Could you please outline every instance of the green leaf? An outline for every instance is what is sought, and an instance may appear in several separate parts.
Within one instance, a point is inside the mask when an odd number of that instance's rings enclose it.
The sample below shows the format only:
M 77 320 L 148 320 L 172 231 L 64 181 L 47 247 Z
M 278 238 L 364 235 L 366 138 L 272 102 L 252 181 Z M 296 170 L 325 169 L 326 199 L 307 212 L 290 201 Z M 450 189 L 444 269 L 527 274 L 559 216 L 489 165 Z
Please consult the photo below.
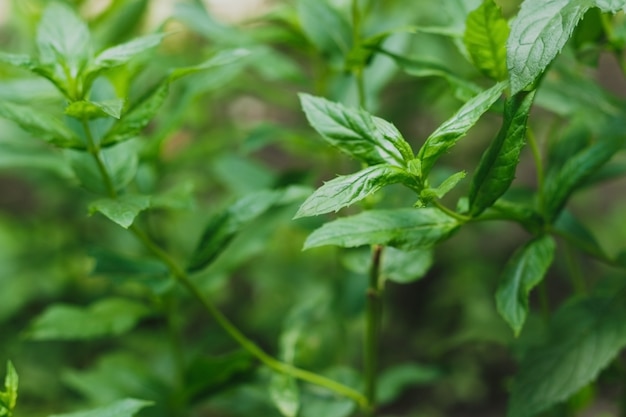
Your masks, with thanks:
M 298 17 L 303 31 L 311 42 L 316 46 L 318 50 L 334 58 L 334 63 L 338 65 L 343 63 L 343 57 L 347 55 L 352 48 L 352 31 L 348 22 L 336 9 L 331 6 L 327 0 L 297 0 L 297 7 Z
M 433 263 L 433 252 L 429 249 L 417 249 L 409 251 L 400 250 L 392 247 L 387 247 L 383 254 L 381 270 L 381 276 L 396 283 L 404 284 L 413 282 L 425 276 Z
M 512 328 L 516 337 L 520 333 L 528 313 L 528 298 L 531 290 L 542 281 L 553 260 L 555 248 L 555 242 L 551 237 L 546 235 L 532 240 L 516 252 L 506 265 L 496 295 L 497 308 L 499 313 Z
M 19 378 L 15 368 L 11 361 L 7 361 L 7 368 L 4 385 L 4 391 L 0 391 L 0 415 L 4 416 L 5 415 L 11 416 L 13 410 L 17 404 L 18 392 Z
M 493 0 L 484 0 L 482 4 L 468 15 L 466 25 L 463 41 L 474 64 L 482 73 L 491 78 L 500 81 L 507 79 L 506 56 L 506 44 L 509 33 L 508 23 L 503 17 L 500 9 Z
M 87 25 L 83 22 L 72 8 L 62 2 L 51 1 L 45 9 L 37 30 L 37 45 L 39 49 L 40 58 L 43 63 L 55 63 L 60 61 L 61 65 L 67 68 L 72 78 L 76 78 L 91 55 L 90 34 Z
M 326 245 L 334 245 L 344 247 L 354 247 L 363 245 L 380 244 L 397 247 L 401 249 L 412 249 L 431 246 L 440 241 L 449 237 L 459 226 L 456 220 L 433 208 L 423 208 L 421 209 L 372 210 L 349 217 L 339 219 L 325 224 L 310 235 L 305 242 L 303 250 Z
M 118 336 L 132 329 L 140 319 L 148 315 L 149 311 L 143 304 L 123 298 L 107 298 L 99 301 L 86 308 L 63 304 L 55 304 L 49 307 L 32 322 L 27 333 L 28 338 L 32 340 L 80 340 L 91 339 L 108 336 Z
M 296 417 L 300 406 L 299 391 L 297 383 L 293 376 L 274 372 L 271 378 L 269 389 L 271 399 L 284 417 Z
M 171 71 L 169 77 L 170 81 L 174 81 L 186 76 L 211 69 L 231 65 L 251 56 L 251 50 L 244 48 L 236 48 L 234 49 L 223 50 L 218 52 L 206 61 L 196 65 L 188 67 L 177 68 Z
M 114 199 L 109 198 L 97 200 L 90 205 L 90 213 L 100 212 L 114 222 L 125 228 L 129 227 L 133 224 L 134 220 L 139 213 L 149 208 L 151 203 L 151 197 L 146 195 L 140 195 L 126 194 Z
M 609 364 L 626 345 L 626 322 L 623 318 L 626 314 L 623 297 L 615 297 L 616 292 L 606 295 L 597 295 L 575 300 L 566 304 L 555 313 L 547 333 L 550 337 L 540 345 L 528 351 L 521 363 L 513 382 L 507 417 L 532 417 L 554 405 L 567 399 L 596 378 L 599 372 Z M 623 287 L 619 292 L 623 294 Z
M 615 12 L 624 7 L 625 2 L 620 0 L 526 0 L 522 4 L 519 12 L 512 24 L 511 31 L 507 44 L 507 62 L 510 78 L 512 93 L 515 94 L 530 85 L 545 69 L 561 50 L 571 36 L 577 24 L 590 7 L 599 7 L 606 12 Z
M 366 168 L 354 174 L 344 176 L 340 176 L 326 183 L 312 194 L 302 205 L 299 209 L 294 218 L 318 215 L 341 209 L 363 199 L 379 190 L 384 186 L 408 180 L 412 177 L 403 170 L 394 166 L 385 164 L 381 164 Z
M 382 405 L 391 403 L 405 391 L 412 387 L 429 384 L 435 381 L 441 377 L 442 373 L 439 369 L 429 366 L 413 363 L 406 363 L 387 369 L 381 373 L 379 381 L 379 391 L 377 395 L 378 403 Z
M 38 62 L 34 59 L 28 55 L 22 54 L 15 54 L 0 52 L 0 63 L 6 64 L 12 66 L 29 70 L 33 70 L 39 66 Z
M 497 136 L 484 153 L 472 180 L 469 196 L 470 212 L 473 216 L 478 215 L 492 204 L 506 192 L 513 180 L 521 151 L 525 142 L 526 123 L 535 92 L 522 92 L 506 100 L 503 124 Z
M 349 108 L 322 98 L 300 93 L 300 98 L 302 106 L 310 125 L 332 145 L 344 152 L 371 165 L 383 163 L 403 167 L 413 156 L 409 146 L 395 127 L 381 119 L 377 118 L 362 110 Z
M 110 116 L 119 119 L 124 106 L 124 100 L 120 99 L 115 99 L 106 101 L 96 102 L 84 100 L 72 102 L 71 104 L 66 107 L 65 112 L 68 115 L 80 120 L 99 118 Z
M 125 43 L 106 49 L 96 56 L 89 69 L 89 73 L 98 72 L 105 69 L 111 68 L 125 64 L 137 55 L 159 45 L 166 35 L 163 33 L 157 33 L 144 36 L 137 38 Z
M 80 139 L 59 120 L 45 113 L 41 113 L 29 106 L 2 101 L 0 104 L 0 116 L 10 120 L 16 123 L 23 129 L 31 134 L 57 146 L 67 148 L 80 148 L 85 146 Z
M 567 211 L 562 211 L 552 225 L 552 229 L 555 233 L 564 238 L 570 243 L 590 255 L 607 262 L 613 262 L 610 256 L 604 251 L 591 231 L 584 225 L 571 213 Z
M 501 82 L 477 95 L 466 103 L 449 119 L 442 124 L 430 135 L 417 154 L 420 159 L 422 164 L 422 177 L 426 178 L 436 160 L 452 148 L 493 104 L 498 100 L 507 85 L 507 82 Z
M 148 401 L 133 399 L 124 399 L 107 406 L 94 409 L 88 411 L 84 411 L 65 414 L 58 414 L 52 415 L 49 417 L 131 417 L 138 413 L 142 409 L 153 404 L 152 402 Z
M 543 197 L 544 205 L 543 209 L 545 217 L 549 220 L 554 219 L 560 212 L 566 203 L 571 194 L 590 176 L 606 163 L 618 151 L 624 146 L 624 139 L 619 135 L 608 132 L 603 138 L 572 157 L 564 164 L 560 170 L 551 170 L 546 177 L 543 193 Z

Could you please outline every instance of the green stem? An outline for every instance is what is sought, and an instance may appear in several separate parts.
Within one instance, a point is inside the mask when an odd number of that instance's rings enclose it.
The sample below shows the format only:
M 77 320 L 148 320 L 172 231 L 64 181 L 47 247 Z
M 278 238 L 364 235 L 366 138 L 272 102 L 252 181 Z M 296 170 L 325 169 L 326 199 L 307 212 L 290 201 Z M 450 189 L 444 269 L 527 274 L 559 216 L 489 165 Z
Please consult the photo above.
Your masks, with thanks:
M 352 25 L 353 45 L 353 49 L 357 49 L 360 45 L 361 41 L 361 22 L 362 16 L 359 7 L 359 0 L 352 0 Z M 361 62 L 359 62 L 359 66 L 352 71 L 355 78 L 357 86 L 359 106 L 365 110 L 367 107 L 367 101 L 364 78 L 363 74 L 364 70 Z
M 380 285 L 380 275 L 381 261 L 383 250 L 383 246 L 379 245 L 375 245 L 372 250 L 372 261 L 369 278 L 369 284 L 367 292 L 366 321 L 366 330 L 365 343 L 364 362 L 365 384 L 366 382 L 365 395 L 369 405 L 366 415 L 370 416 L 374 416 L 376 407 L 377 381 L 380 324 L 382 313 L 382 291 Z
M 117 196 L 117 192 L 114 186 L 110 176 L 107 170 L 104 162 L 102 158 L 102 154 L 100 148 L 96 144 L 87 120 L 83 119 L 82 122 L 82 126 L 86 136 L 87 142 L 88 151 L 92 156 L 95 162 L 100 173 L 107 191 L 109 197 L 115 199 Z
M 449 216 L 463 223 L 469 222 L 469 221 L 473 219 L 469 217 L 458 213 L 450 209 L 437 200 L 432 200 L 432 203 L 440 210 Z

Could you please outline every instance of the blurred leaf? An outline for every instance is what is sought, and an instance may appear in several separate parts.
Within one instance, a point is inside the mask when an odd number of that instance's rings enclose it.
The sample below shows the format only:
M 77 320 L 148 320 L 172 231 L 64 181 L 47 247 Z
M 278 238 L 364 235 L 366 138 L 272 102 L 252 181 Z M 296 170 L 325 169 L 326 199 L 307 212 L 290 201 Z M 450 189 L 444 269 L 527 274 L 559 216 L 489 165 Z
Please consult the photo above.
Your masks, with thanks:
M 207 39 L 223 45 L 236 46 L 247 45 L 251 43 L 253 39 L 245 32 L 223 23 L 210 16 L 202 2 L 178 2 L 175 6 L 173 17 L 180 20 L 193 31 L 203 36 Z
M 467 20 L 466 28 L 463 40 L 465 45 L 474 64 L 482 73 L 495 80 L 500 81 L 507 79 L 506 56 L 506 44 L 509 33 L 508 23 L 503 17 L 500 9 L 493 0 L 484 0 L 482 4 L 468 15 Z
M 469 196 L 470 212 L 473 216 L 479 215 L 507 191 L 514 178 L 521 151 L 525 142 L 526 124 L 534 96 L 534 92 L 517 94 L 506 101 L 502 126 L 497 136 L 482 156 L 471 183 Z
M 381 405 L 389 404 L 399 397 L 407 389 L 415 386 L 429 384 L 435 381 L 441 377 L 441 371 L 435 367 L 412 363 L 406 363 L 387 369 L 380 374 L 379 381 L 379 391 L 377 395 L 378 403 Z
M 347 55 L 352 47 L 352 33 L 350 25 L 347 21 L 336 9 L 331 6 L 327 0 L 297 0 L 297 7 L 298 17 L 303 31 L 311 42 L 315 45 L 318 50 L 333 58 L 330 61 L 339 64 L 343 61 L 340 59 Z
M 224 152 L 212 161 L 212 170 L 217 180 L 227 188 L 232 193 L 237 196 L 243 196 L 249 193 L 268 188 L 274 185 L 276 180 L 276 176 L 274 172 L 267 168 L 262 164 L 250 158 L 231 153 Z
M 90 213 L 100 212 L 114 222 L 125 228 L 130 227 L 133 223 L 136 216 L 141 212 L 149 208 L 151 203 L 151 197 L 146 195 L 141 195 L 125 194 L 114 199 L 110 198 L 97 200 L 91 204 L 89 209 Z
M 98 338 L 108 336 L 118 336 L 132 329 L 140 319 L 148 315 L 149 311 L 143 304 L 123 298 L 107 298 L 98 301 L 87 308 L 78 307 L 65 304 L 54 304 L 33 320 L 27 332 L 27 337 L 32 340 L 81 340 Z
M 162 33 L 152 34 L 140 37 L 128 42 L 106 49 L 96 56 L 94 60 L 85 73 L 85 77 L 89 77 L 94 78 L 100 71 L 122 65 L 126 63 L 139 54 L 157 46 L 161 43 L 166 34 Z
M 462 106 L 453 116 L 438 127 L 428 138 L 422 146 L 418 153 L 418 157 L 421 159 L 422 167 L 422 177 L 426 178 L 436 160 L 450 150 L 467 132 L 479 119 L 499 98 L 506 87 L 507 83 L 501 82 L 477 95 Z
M 303 250 L 326 245 L 334 245 L 344 247 L 351 247 L 374 244 L 388 245 L 402 249 L 411 249 L 430 246 L 449 237 L 458 227 L 457 221 L 437 209 L 431 208 L 416 209 L 372 210 L 348 217 L 338 219 L 325 224 L 310 235 L 305 242 Z
M 600 371 L 609 364 L 626 345 L 626 322 L 622 319 L 626 313 L 623 297 L 616 297 L 614 292 L 607 295 L 596 295 L 568 302 L 554 314 L 547 333 L 550 338 L 530 351 L 523 358 L 513 382 L 507 417 L 532 417 L 554 405 L 565 400 L 595 379 Z
M 339 396 L 327 390 L 307 385 L 302 394 L 301 417 L 347 417 L 352 415 L 356 406 L 353 400 Z M 323 375 L 344 384 L 358 389 L 359 377 L 355 371 L 349 368 L 333 368 L 327 372 Z
M 364 169 L 354 174 L 339 177 L 327 182 L 313 193 L 302 205 L 299 209 L 294 218 L 313 216 L 330 212 L 335 211 L 359 201 L 376 192 L 387 185 L 410 180 L 411 176 L 405 171 L 395 166 L 384 164 L 379 164 Z
M 116 402 L 108 406 L 90 410 L 88 411 L 77 412 L 65 414 L 58 414 L 52 415 L 49 417 L 131 417 L 138 413 L 142 409 L 153 404 L 152 402 L 134 399 L 125 399 Z
M 18 124 L 21 128 L 37 137 L 60 147 L 69 148 L 81 148 L 85 146 L 77 136 L 72 132 L 59 120 L 49 115 L 29 106 L 11 103 L 6 101 L 0 102 L 0 116 L 10 120 Z
M 99 16 L 94 23 L 93 29 L 94 39 L 98 41 L 98 45 L 102 47 L 118 44 L 134 33 L 144 22 L 144 18 L 150 2 L 149 0 L 125 0 L 123 1 L 115 1 L 113 5 L 104 14 Z
M 119 119 L 121 117 L 121 113 L 124 106 L 124 100 L 117 99 L 98 102 L 84 100 L 72 102 L 71 104 L 66 107 L 65 112 L 68 115 L 80 120 L 98 118 L 109 116 Z
M 392 247 L 386 247 L 382 259 L 381 276 L 387 279 L 400 284 L 404 284 L 413 282 L 423 277 L 428 271 L 432 265 L 433 261 L 433 252 L 429 249 L 420 249 L 408 251 L 399 250 Z
M 385 163 L 402 167 L 413 157 L 410 147 L 394 126 L 384 120 L 377 118 L 362 110 L 349 108 L 322 98 L 300 93 L 300 98 L 303 109 L 311 126 L 326 139 L 329 143 L 342 151 L 371 165 Z
M 276 372 L 272 374 L 269 389 L 271 399 L 280 411 L 284 417 L 296 417 L 300 406 L 299 391 L 298 386 L 295 379 L 291 375 L 280 374 Z
M 531 290 L 542 281 L 553 260 L 555 249 L 555 241 L 548 235 L 533 239 L 515 253 L 506 265 L 496 294 L 497 308 L 499 313 L 512 328 L 516 337 L 520 334 L 528 312 L 528 298 Z
M 17 403 L 19 379 L 17 372 L 11 361 L 7 361 L 7 369 L 4 384 L 4 391 L 0 391 L 0 416 L 6 416 L 10 417 L 13 415 L 13 411 Z
M 602 248 L 593 234 L 571 213 L 567 211 L 562 211 L 553 224 L 553 231 L 564 238 L 578 248 L 594 257 L 610 262 L 612 262 L 611 258 Z

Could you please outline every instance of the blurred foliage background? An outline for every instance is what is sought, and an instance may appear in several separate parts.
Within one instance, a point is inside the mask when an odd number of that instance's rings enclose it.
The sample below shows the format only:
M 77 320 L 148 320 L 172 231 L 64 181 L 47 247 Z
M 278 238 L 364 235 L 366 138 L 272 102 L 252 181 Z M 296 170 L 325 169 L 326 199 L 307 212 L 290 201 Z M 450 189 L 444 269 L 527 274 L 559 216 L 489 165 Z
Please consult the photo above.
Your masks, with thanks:
M 269 375 L 236 346 L 187 295 L 163 278 L 162 268 L 146 257 L 137 241 L 99 215 L 88 216 L 89 192 L 79 187 L 65 154 L 28 135 L 10 122 L 0 119 L 0 358 L 11 358 L 20 374 L 19 417 L 40 416 L 110 403 L 119 398 L 133 397 L 156 401 L 141 416 L 278 416 L 263 386 Z M 175 257 L 187 258 L 210 216 L 236 198 L 260 189 L 293 185 L 314 187 L 338 174 L 351 173 L 356 163 L 328 148 L 307 125 L 295 93 L 307 92 L 355 105 L 357 88 L 338 51 L 309 29 L 315 24 L 315 1 L 229 1 L 71 0 L 88 22 L 100 49 L 158 30 L 171 32 L 160 48 L 110 75 L 116 90 L 136 98 L 147 92 L 168 68 L 198 63 L 220 49 L 244 46 L 254 53 L 239 63 L 192 76 L 175 85 L 157 118 L 133 145 L 141 149 L 133 187 L 144 193 L 160 193 L 168 198 L 170 209 L 149 211 L 141 220 Z M 493 295 L 502 266 L 526 233 L 515 225 L 490 223 L 468 227 L 436 251 L 430 270 L 417 272 L 410 283 L 387 282 L 381 355 L 381 416 L 495 416 L 504 413 L 508 378 L 514 373 L 516 354 L 544 329 L 538 314 L 533 315 L 521 338 L 516 340 L 496 313 Z M 270 352 L 278 352 L 282 335 L 299 331 L 295 363 L 354 384 L 360 367 L 363 307 L 367 281 L 362 251 L 327 248 L 301 252 L 302 241 L 324 218 L 292 220 L 297 204 L 274 209 L 245 229 L 212 266 L 193 276 L 233 321 Z M 460 106 L 465 93 L 453 77 L 480 85 L 486 83 L 458 50 L 455 37 L 428 30 L 391 35 L 380 47 L 405 58 L 433 64 L 439 72 L 408 64 L 403 68 L 383 53 L 372 56 L 365 73 L 368 110 L 392 122 L 415 147 Z M 561 135 L 574 134 L 594 122 L 594 109 L 621 104 L 626 93 L 624 77 L 612 56 L 575 44 L 575 37 L 547 77 L 530 122 L 545 150 Z M 85 307 L 108 296 L 134 300 L 133 315 L 118 309 L 120 335 L 80 341 L 38 335 L 34 321 L 51 305 L 61 303 Z M 462 34 L 466 14 L 480 3 L 473 0 L 363 2 L 369 11 L 363 31 L 370 35 L 411 25 Z M 624 179 L 576 196 L 571 210 L 587 222 L 608 249 L 618 250 L 626 233 Z M 0 0 L 0 44 L 3 51 L 28 53 L 45 0 Z M 618 273 L 571 250 L 562 250 L 548 277 L 546 291 L 552 308 L 573 291 L 571 275 L 581 275 L 587 283 Z M 0 100 L 21 101 L 52 109 L 59 100 L 51 85 L 14 68 L 0 66 Z M 474 167 L 483 149 L 500 126 L 496 112 L 482 120 L 447 158 L 439 176 Z M 301 416 L 346 416 L 351 414 L 351 403 L 308 386 Z M 386 207 L 411 206 L 414 197 L 406 190 L 390 186 L 368 203 Z M 535 185 L 530 152 L 525 149 L 516 184 L 518 191 Z M 498 1 L 507 17 L 515 14 L 519 1 Z M 331 4 L 348 20 L 349 1 L 333 0 Z M 464 184 L 447 198 L 453 203 L 468 187 Z M 619 395 L 609 388 L 596 404 Z M 602 375 L 603 384 L 611 386 L 612 369 Z M 584 27 L 593 32 L 594 21 Z

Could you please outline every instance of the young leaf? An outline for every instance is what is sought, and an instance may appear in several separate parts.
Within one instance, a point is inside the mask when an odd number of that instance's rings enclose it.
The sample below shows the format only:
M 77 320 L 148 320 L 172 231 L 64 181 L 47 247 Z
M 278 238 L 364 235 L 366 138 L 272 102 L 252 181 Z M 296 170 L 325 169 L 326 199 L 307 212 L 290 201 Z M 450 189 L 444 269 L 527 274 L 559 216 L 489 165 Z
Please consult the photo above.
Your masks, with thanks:
M 133 223 L 135 218 L 140 212 L 145 210 L 150 207 L 151 200 L 150 196 L 126 194 L 114 199 L 103 199 L 93 202 L 90 206 L 90 213 L 100 212 L 114 222 L 125 228 L 130 227 Z
M 18 375 L 11 361 L 7 361 L 7 368 L 4 385 L 4 391 L 0 391 L 0 416 L 12 416 L 12 412 L 17 403 L 19 378 Z
M 526 123 L 535 92 L 526 93 L 521 92 L 507 100 L 505 107 L 503 124 L 497 136 L 484 153 L 472 180 L 469 196 L 470 212 L 473 216 L 477 216 L 496 201 L 508 189 L 514 178 L 521 150 L 525 142 Z
M 321 51 L 331 56 L 336 64 L 342 63 L 342 58 L 348 54 L 352 47 L 352 32 L 350 26 L 345 18 L 325 0 L 297 0 L 297 7 L 298 16 L 302 29 L 311 42 Z
M 85 146 L 80 139 L 59 120 L 45 113 L 41 113 L 29 106 L 11 103 L 3 100 L 0 104 L 0 116 L 10 120 L 16 123 L 26 131 L 40 138 L 57 146 L 67 148 L 82 148 Z
M 52 0 L 45 9 L 37 30 L 37 43 L 39 50 L 40 58 L 43 63 L 55 63 L 60 61 L 61 65 L 67 67 L 72 78 L 76 78 L 79 72 L 90 57 L 90 34 L 87 26 L 68 5 Z
M 119 119 L 124 105 L 124 100 L 118 99 L 115 99 L 99 102 L 90 101 L 86 100 L 76 101 L 67 106 L 64 113 L 79 120 L 99 118 L 110 116 Z
M 354 216 L 339 219 L 325 224 L 310 235 L 305 242 L 303 250 L 326 245 L 334 245 L 344 247 L 353 247 L 372 244 L 382 244 L 403 249 L 412 249 L 431 246 L 438 242 L 447 238 L 459 227 L 458 222 L 437 209 L 433 208 L 411 209 L 383 210 L 372 210 L 363 212 Z
M 426 178 L 436 160 L 444 154 L 454 146 L 492 105 L 498 100 L 507 85 L 507 82 L 501 82 L 482 92 L 467 102 L 449 119 L 437 128 L 428 138 L 422 146 L 418 153 L 418 158 L 420 158 L 422 165 L 422 177 Z
M 139 320 L 148 315 L 149 311 L 143 304 L 123 298 L 107 298 L 99 301 L 86 308 L 83 308 L 65 304 L 55 304 L 49 307 L 31 323 L 27 336 L 33 340 L 81 340 L 92 339 L 107 336 L 115 336 L 125 333 L 134 327 Z
M 545 217 L 549 220 L 554 219 L 562 209 L 570 195 L 591 175 L 607 162 L 615 153 L 621 149 L 624 144 L 624 139 L 619 135 L 608 133 L 605 137 L 568 160 L 559 171 L 551 171 L 546 178 L 543 193 L 544 209 L 543 207 Z
M 300 93 L 300 98 L 302 106 L 310 125 L 332 145 L 346 153 L 371 165 L 383 163 L 404 167 L 413 156 L 409 146 L 397 130 L 390 124 L 369 114 L 362 110 L 349 108 L 322 98 Z
M 506 56 L 506 42 L 508 37 L 509 31 L 508 23 L 503 17 L 500 9 L 493 0 L 484 0 L 482 4 L 468 15 L 466 25 L 463 41 L 474 64 L 482 73 L 493 79 L 500 81 L 507 79 Z
M 107 49 L 98 54 L 89 68 L 87 73 L 92 76 L 102 70 L 122 65 L 129 61 L 137 55 L 159 45 L 166 34 L 162 33 L 158 33 L 140 37 L 128 42 Z
M 596 6 L 607 12 L 615 12 L 624 7 L 625 2 L 620 0 L 526 0 L 522 4 L 519 12 L 512 24 L 511 31 L 507 44 L 507 62 L 510 78 L 512 94 L 516 94 L 534 81 L 545 69 L 561 50 L 572 34 L 577 24 L 589 8 Z
M 152 402 L 148 401 L 133 399 L 124 399 L 103 407 L 86 411 L 75 412 L 66 414 L 56 414 L 48 417 L 131 417 L 138 413 L 142 409 L 153 404 Z
M 532 240 L 516 252 L 505 267 L 496 295 L 497 308 L 499 313 L 512 328 L 516 337 L 520 333 L 528 312 L 528 299 L 530 291 L 543 279 L 553 259 L 555 248 L 555 242 L 551 237 L 546 235 Z
M 451 175 L 441 183 L 438 187 L 434 188 L 427 188 L 423 189 L 420 193 L 420 199 L 424 204 L 434 199 L 441 199 L 459 183 L 467 174 L 463 171 Z
M 565 400 L 595 379 L 600 371 L 609 364 L 626 345 L 626 323 L 623 319 L 626 314 L 623 298 L 616 299 L 614 293 L 609 295 L 596 295 L 568 303 L 556 312 L 547 331 L 549 337 L 547 341 L 527 352 L 520 365 L 518 373 L 513 382 L 507 417 L 532 417 L 554 405 Z
M 340 176 L 326 183 L 312 194 L 302 205 L 299 209 L 294 218 L 318 215 L 341 209 L 363 199 L 387 185 L 409 180 L 411 176 L 403 170 L 394 166 L 385 164 L 381 164 L 366 168 L 354 174 L 344 176 Z

